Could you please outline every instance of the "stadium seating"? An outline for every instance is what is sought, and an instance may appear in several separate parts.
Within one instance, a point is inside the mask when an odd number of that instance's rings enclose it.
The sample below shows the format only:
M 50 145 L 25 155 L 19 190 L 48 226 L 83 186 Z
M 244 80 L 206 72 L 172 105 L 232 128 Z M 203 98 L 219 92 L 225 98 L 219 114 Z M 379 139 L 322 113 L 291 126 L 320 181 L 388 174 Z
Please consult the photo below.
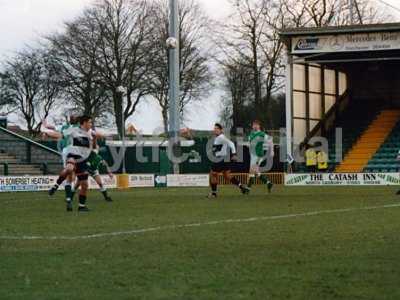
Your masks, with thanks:
M 400 164 L 397 160 L 398 151 L 400 150 L 400 121 L 399 121 L 385 141 L 378 150 L 373 156 L 368 163 L 368 164 L 364 169 L 365 172 L 398 172 Z
M 365 101 L 356 99 L 351 101 L 345 110 L 341 113 L 337 115 L 335 123 L 331 130 L 325 135 L 329 144 L 329 166 L 328 171 L 334 171 L 338 164 L 336 161 L 336 128 L 342 128 L 342 151 L 341 155 L 343 159 L 361 135 L 375 118 L 380 110 L 379 103 L 378 101 Z M 296 172 L 308 172 L 303 163 L 296 166 Z
M 25 164 L 14 156 L 7 153 L 3 151 L 0 151 L 0 176 L 7 174 L 8 175 L 18 176 L 21 175 L 42 175 L 43 173 L 39 166 L 33 165 Z M 6 170 L 7 167 L 7 172 Z
M 329 144 L 329 171 L 334 171 L 338 165 L 336 154 L 336 128 L 342 128 L 342 151 L 341 155 L 343 159 L 352 148 L 361 135 L 368 127 L 372 121 L 376 118 L 379 108 L 375 101 L 368 102 L 359 100 L 355 100 L 350 102 L 349 106 L 347 108 L 343 113 L 339 115 L 332 129 L 327 133 L 327 137 Z
M 400 117 L 400 110 L 382 110 L 379 114 L 362 134 L 345 157 L 343 161 L 336 169 L 337 172 L 362 172 L 365 168 L 370 160 L 388 137 L 398 121 Z M 384 166 L 381 164 L 376 164 L 380 167 Z
M 59 172 L 61 165 L 61 158 L 58 152 L 34 141 L 0 126 L 0 176 L 5 175 L 37 175 L 45 173 L 50 174 L 56 174 Z

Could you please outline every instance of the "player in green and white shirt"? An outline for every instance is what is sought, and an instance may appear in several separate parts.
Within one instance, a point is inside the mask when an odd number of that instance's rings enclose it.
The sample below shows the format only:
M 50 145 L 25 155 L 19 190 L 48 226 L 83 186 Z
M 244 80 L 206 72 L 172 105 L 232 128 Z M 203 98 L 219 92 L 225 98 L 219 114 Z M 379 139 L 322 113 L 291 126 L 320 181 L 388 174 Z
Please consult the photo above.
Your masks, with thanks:
M 46 130 L 47 129 L 51 131 L 46 131 L 43 133 L 50 137 L 54 138 L 58 140 L 58 144 L 57 146 L 59 151 L 61 151 L 62 155 L 62 161 L 65 168 L 66 164 L 67 148 L 70 142 L 68 131 L 71 128 L 75 128 L 79 127 L 79 119 L 77 116 L 71 115 L 68 122 L 58 127 L 48 124 L 46 120 L 43 120 L 43 126 Z
M 88 179 L 89 175 L 88 170 L 88 159 L 93 149 L 93 135 L 91 131 L 92 125 L 92 119 L 88 116 L 83 116 L 79 118 L 80 127 L 71 127 L 65 131 L 65 135 L 68 136 L 67 157 L 67 167 L 71 166 L 73 167 L 73 171 L 76 175 L 80 184 L 79 199 L 79 204 L 78 211 L 89 211 L 86 205 L 88 186 Z M 72 205 L 73 193 L 71 199 L 67 200 L 67 211 L 72 211 Z
M 79 126 L 77 119 L 71 117 L 70 122 L 63 125 L 61 127 L 58 131 L 60 132 L 62 136 L 58 143 L 58 147 L 62 152 L 63 165 L 66 166 L 68 150 L 68 146 L 70 146 L 72 140 L 71 140 L 70 136 L 71 128 L 78 128 Z
M 274 154 L 274 148 L 272 137 L 268 135 L 268 134 L 261 130 L 261 125 L 260 121 L 256 120 L 252 122 L 252 131 L 249 136 L 250 148 L 249 146 L 250 154 L 250 170 L 248 186 L 250 188 L 255 182 L 258 177 L 268 188 L 268 192 L 271 192 L 273 185 L 266 175 L 261 173 L 261 166 L 266 163 L 273 158 Z
M 68 152 L 68 147 L 71 140 L 69 134 L 71 128 L 79 128 L 79 120 L 77 116 L 71 115 L 68 122 L 58 128 L 54 126 L 49 125 L 44 119 L 43 123 L 43 127 L 49 130 L 44 132 L 48 136 L 53 138 L 58 139 L 58 148 L 62 154 L 62 161 L 64 169 L 60 173 L 55 185 L 49 190 L 49 195 L 52 196 L 58 189 L 61 184 L 66 181 L 65 185 L 65 189 L 66 199 L 67 203 L 72 200 L 73 192 L 73 182 L 75 181 L 74 164 L 68 164 L 67 158 Z

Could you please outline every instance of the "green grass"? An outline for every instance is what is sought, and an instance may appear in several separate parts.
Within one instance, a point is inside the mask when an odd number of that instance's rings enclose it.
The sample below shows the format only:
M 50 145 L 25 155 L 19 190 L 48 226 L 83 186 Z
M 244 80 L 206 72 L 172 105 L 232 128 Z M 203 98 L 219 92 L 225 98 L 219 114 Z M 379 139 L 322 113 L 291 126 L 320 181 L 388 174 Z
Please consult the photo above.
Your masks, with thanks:
M 390 299 L 400 299 L 400 207 L 361 210 L 279 219 L 269 219 L 250 222 L 217 224 L 192 227 L 162 228 L 171 225 L 179 225 L 233 219 L 284 215 L 318 211 L 400 204 L 393 188 L 332 188 L 291 188 L 277 187 L 271 195 L 265 194 L 265 189 L 258 186 L 249 197 L 242 197 L 232 188 L 222 188 L 218 201 L 205 199 L 206 189 L 138 189 L 125 192 L 112 192 L 114 203 L 104 203 L 98 191 L 90 194 L 89 205 L 92 210 L 89 214 L 66 213 L 61 193 L 52 201 L 43 193 L 22 193 L 0 194 L 0 236 L 19 236 L 68 237 L 142 229 L 161 226 L 160 230 L 135 234 L 76 240 L 12 240 L 0 239 L 0 299 L 182 299 Z

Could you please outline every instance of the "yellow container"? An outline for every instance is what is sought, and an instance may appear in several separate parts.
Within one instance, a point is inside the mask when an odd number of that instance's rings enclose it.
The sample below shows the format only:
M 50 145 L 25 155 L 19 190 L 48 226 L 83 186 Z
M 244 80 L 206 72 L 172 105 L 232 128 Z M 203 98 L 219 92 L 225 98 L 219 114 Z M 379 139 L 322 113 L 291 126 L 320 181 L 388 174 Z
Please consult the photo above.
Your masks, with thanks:
M 127 174 L 119 174 L 117 178 L 117 185 L 118 189 L 129 189 L 129 175 Z

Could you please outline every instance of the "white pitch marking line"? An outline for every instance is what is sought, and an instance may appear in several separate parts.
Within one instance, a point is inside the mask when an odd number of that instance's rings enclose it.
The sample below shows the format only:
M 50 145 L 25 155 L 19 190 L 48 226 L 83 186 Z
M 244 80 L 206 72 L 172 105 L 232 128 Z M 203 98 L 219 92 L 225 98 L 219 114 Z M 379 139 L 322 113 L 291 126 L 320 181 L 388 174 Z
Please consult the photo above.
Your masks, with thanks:
M 76 236 L 0 236 L 0 240 L 78 240 L 93 239 L 107 237 L 113 237 L 127 235 L 134 235 L 151 232 L 169 230 L 173 230 L 187 228 L 216 225 L 232 223 L 244 223 L 284 219 L 303 217 L 314 216 L 326 214 L 344 213 L 347 212 L 362 211 L 392 208 L 396 208 L 400 207 L 400 204 L 392 204 L 388 205 L 354 208 L 345 208 L 341 209 L 325 210 L 293 214 L 246 218 L 240 219 L 229 219 L 217 221 L 212 221 L 200 223 L 195 223 L 179 225 L 170 225 L 147 228 L 124 231 L 86 235 Z

